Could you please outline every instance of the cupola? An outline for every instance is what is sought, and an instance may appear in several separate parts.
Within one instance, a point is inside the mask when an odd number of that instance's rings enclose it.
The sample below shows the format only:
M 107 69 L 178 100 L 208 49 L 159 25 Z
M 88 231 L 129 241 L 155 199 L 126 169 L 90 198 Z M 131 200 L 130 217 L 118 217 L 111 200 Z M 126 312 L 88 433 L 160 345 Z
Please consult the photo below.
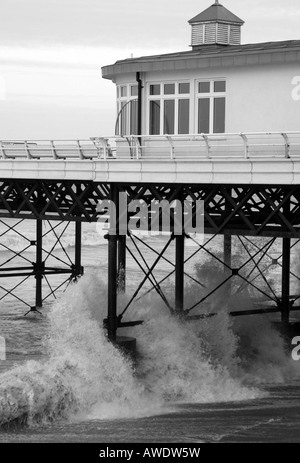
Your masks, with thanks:
M 241 27 L 245 22 L 232 13 L 222 5 L 220 4 L 218 0 L 215 0 L 215 3 L 205 10 L 190 20 L 189 22 L 192 28 L 192 45 L 193 49 L 205 45 L 240 45 L 241 41 Z

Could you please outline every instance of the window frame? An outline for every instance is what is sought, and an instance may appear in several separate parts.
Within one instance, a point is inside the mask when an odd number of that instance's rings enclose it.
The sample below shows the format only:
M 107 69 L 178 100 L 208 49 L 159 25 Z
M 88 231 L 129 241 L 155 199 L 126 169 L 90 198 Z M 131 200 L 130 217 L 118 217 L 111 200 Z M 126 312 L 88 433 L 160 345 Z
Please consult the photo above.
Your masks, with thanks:
M 146 119 L 147 129 L 147 134 L 151 136 L 150 123 L 150 111 L 151 101 L 160 101 L 160 127 L 159 134 L 160 136 L 167 135 L 179 135 L 179 105 L 179 100 L 189 100 L 189 109 L 188 122 L 189 132 L 186 134 L 180 134 L 181 135 L 189 135 L 191 131 L 191 117 L 192 85 L 190 80 L 186 79 L 179 79 L 181 80 L 152 81 L 147 83 L 147 115 Z M 165 101 L 174 101 L 174 133 L 167 134 L 164 130 L 165 122 Z M 179 93 L 179 84 L 189 84 L 189 93 Z M 151 85 L 160 85 L 160 94 L 150 95 Z M 164 89 L 164 85 L 175 85 L 175 89 L 174 93 L 165 94 Z
M 226 133 L 226 106 L 227 84 L 227 78 L 202 78 L 196 80 L 195 85 L 195 133 L 200 135 L 199 126 L 199 99 L 209 99 L 209 130 L 208 134 L 221 133 Z M 224 132 L 214 132 L 214 100 L 217 98 L 225 98 L 224 127 Z M 202 82 L 210 82 L 210 92 L 200 93 L 199 90 L 199 84 Z M 225 82 L 225 92 L 215 92 L 214 87 L 215 82 Z
M 134 119 L 131 112 L 133 105 L 128 102 L 133 101 L 137 101 L 138 97 L 136 95 L 132 95 L 132 87 L 138 87 L 138 83 L 129 82 L 131 83 L 126 83 L 118 84 L 116 92 L 117 92 L 117 118 L 120 117 L 118 127 L 118 133 L 115 134 L 118 136 L 130 135 L 133 134 L 131 124 Z M 121 108 L 122 110 L 122 105 L 125 105 L 125 112 L 120 115 Z M 126 90 L 126 94 L 122 96 L 122 90 L 124 87 Z M 123 120 L 123 119 L 125 113 L 125 123 Z M 123 129 L 126 131 L 123 134 Z M 136 121 L 137 119 L 137 113 L 136 115 Z

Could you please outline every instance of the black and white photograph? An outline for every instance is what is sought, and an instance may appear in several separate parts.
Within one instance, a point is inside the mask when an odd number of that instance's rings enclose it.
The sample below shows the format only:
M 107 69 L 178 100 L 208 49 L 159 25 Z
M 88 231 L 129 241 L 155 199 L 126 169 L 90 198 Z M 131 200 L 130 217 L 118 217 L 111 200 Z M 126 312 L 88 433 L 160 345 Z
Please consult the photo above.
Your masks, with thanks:
M 93 444 L 81 451 L 85 461 L 206 460 L 217 444 L 300 443 L 300 0 L 151 0 L 0 0 L 0 444 Z M 32 447 L 26 446 L 18 458 L 31 458 Z M 231 446 L 227 456 L 231 458 L 239 447 Z M 81 458 L 75 447 L 71 458 Z

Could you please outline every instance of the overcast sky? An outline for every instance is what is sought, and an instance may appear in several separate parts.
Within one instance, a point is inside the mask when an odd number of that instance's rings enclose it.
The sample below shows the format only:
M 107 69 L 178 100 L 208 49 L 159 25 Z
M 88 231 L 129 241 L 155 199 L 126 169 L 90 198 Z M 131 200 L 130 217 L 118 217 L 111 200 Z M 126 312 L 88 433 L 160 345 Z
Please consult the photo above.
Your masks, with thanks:
M 0 0 L 0 139 L 32 138 L 78 138 L 113 134 L 115 117 L 115 89 L 112 83 L 101 78 L 101 67 L 127 57 L 174 51 L 189 50 L 191 29 L 187 21 L 208 7 L 214 0 L 127 0 Z M 246 22 L 242 29 L 242 43 L 296 39 L 300 39 L 300 0 L 225 0 L 221 3 Z

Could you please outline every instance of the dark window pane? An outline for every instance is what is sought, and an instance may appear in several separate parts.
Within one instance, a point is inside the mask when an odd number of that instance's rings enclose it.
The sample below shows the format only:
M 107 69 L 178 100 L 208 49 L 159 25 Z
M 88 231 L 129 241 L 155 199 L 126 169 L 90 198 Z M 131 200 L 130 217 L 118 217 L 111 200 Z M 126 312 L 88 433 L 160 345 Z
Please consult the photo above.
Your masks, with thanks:
M 156 84 L 154 85 L 150 85 L 150 95 L 160 95 L 160 84 Z
M 213 132 L 216 133 L 224 133 L 225 131 L 225 98 L 215 98 L 214 101 L 214 125 Z
M 127 95 L 127 88 L 126 86 L 122 86 L 121 89 L 121 97 L 126 97 Z
M 179 94 L 185 94 L 190 93 L 190 84 L 188 83 L 179 83 Z
M 226 90 L 226 82 L 224 81 L 215 81 L 214 84 L 214 91 L 217 92 L 225 92 Z
M 160 133 L 160 101 L 158 100 L 152 100 L 154 101 L 150 101 L 150 118 L 149 131 L 150 135 L 159 135 Z
M 138 132 L 137 128 L 138 124 L 138 104 L 137 100 L 134 100 L 130 102 L 130 134 L 136 135 Z
M 209 129 L 210 109 L 210 99 L 208 98 L 202 98 L 198 100 L 198 133 L 209 133 Z
M 131 96 L 138 96 L 138 87 L 137 85 L 133 85 L 132 87 L 131 85 Z
M 119 87 L 117 87 L 117 98 L 119 98 Z
M 189 103 L 190 103 L 188 99 L 180 99 L 178 102 L 178 134 L 188 134 L 189 132 Z
M 166 95 L 171 94 L 175 94 L 175 84 L 165 84 L 164 87 L 164 94 Z
M 175 101 L 173 100 L 165 100 L 164 103 L 164 134 L 174 134 L 175 111 Z
M 199 82 L 199 87 L 198 89 L 199 93 L 209 93 L 210 91 L 210 82 Z

